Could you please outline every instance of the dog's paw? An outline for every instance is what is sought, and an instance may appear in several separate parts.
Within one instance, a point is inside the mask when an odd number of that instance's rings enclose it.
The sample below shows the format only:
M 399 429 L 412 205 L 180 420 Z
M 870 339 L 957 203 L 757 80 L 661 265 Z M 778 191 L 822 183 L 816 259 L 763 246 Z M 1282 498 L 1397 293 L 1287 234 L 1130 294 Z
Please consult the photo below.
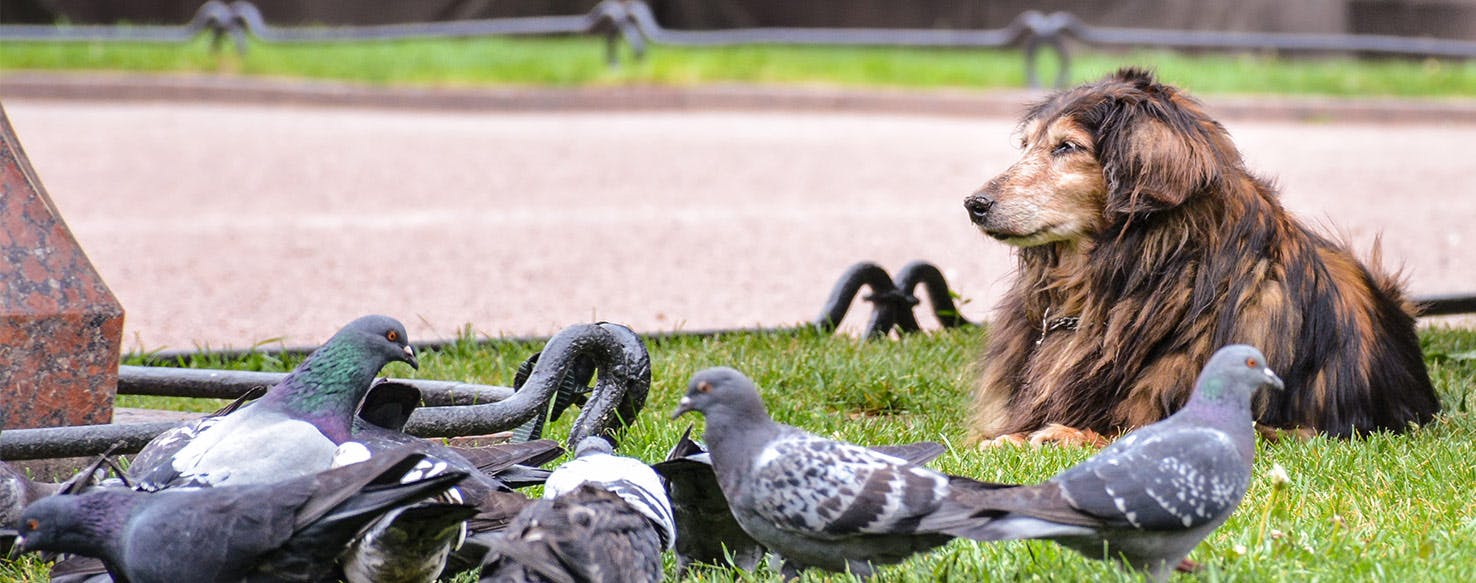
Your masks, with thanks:
M 1007 434 L 998 436 L 992 439 L 984 440 L 979 443 L 979 448 L 984 449 L 1000 447 L 1020 447 L 1030 445 L 1028 438 L 1030 434 L 1022 432 L 1022 433 Z
M 1064 446 L 1084 446 L 1100 448 L 1108 444 L 1108 440 L 1100 434 L 1090 429 L 1078 429 L 1059 424 L 1053 423 L 1028 435 L 1028 442 L 1033 445 L 1054 444 Z
M 1317 433 L 1314 429 L 1305 427 L 1285 428 L 1273 427 L 1256 423 L 1255 428 L 1262 438 L 1270 442 L 1278 442 L 1284 440 L 1303 441 L 1307 441 L 1315 437 Z

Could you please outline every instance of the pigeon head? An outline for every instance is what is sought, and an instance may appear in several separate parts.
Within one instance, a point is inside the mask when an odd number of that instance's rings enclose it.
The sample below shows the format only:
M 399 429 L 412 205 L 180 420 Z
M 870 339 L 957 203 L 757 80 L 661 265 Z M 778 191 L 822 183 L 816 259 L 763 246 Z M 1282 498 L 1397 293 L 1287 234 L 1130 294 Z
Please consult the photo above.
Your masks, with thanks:
M 768 419 L 768 414 L 755 384 L 740 372 L 729 367 L 715 367 L 700 371 L 691 378 L 686 392 L 672 415 L 674 419 L 690 411 L 698 411 L 710 420 L 715 416 L 757 419 Z
M 1256 348 L 1246 345 L 1228 345 L 1215 352 L 1201 372 L 1191 399 L 1240 404 L 1248 406 L 1255 392 L 1263 387 L 1284 388 L 1283 382 L 1267 365 L 1264 355 Z
M 613 455 L 613 447 L 609 441 L 602 437 L 598 436 L 589 436 L 581 440 L 575 447 L 575 458 L 584 457 L 588 455 L 597 455 L 602 454 L 609 455 Z
M 391 362 L 403 362 L 418 370 L 418 362 L 413 349 L 408 342 L 408 336 L 403 325 L 399 321 L 386 316 L 370 315 L 361 317 L 349 323 L 331 338 L 328 344 L 341 344 L 354 347 L 361 352 L 381 358 L 380 367 Z
M 362 317 L 350 322 L 294 369 L 291 373 L 259 400 L 260 405 L 287 409 L 310 421 L 335 442 L 348 440 L 353 416 L 381 369 L 391 362 L 403 362 L 418 369 L 418 363 L 402 323 L 385 316 L 372 315 Z
M 60 495 L 47 497 L 32 503 L 22 514 L 18 527 L 18 533 L 13 550 L 14 554 L 38 551 L 98 556 L 108 541 L 113 540 L 121 529 L 122 517 L 126 515 L 131 501 L 128 496 L 114 496 L 115 492 L 100 491 L 82 495 Z

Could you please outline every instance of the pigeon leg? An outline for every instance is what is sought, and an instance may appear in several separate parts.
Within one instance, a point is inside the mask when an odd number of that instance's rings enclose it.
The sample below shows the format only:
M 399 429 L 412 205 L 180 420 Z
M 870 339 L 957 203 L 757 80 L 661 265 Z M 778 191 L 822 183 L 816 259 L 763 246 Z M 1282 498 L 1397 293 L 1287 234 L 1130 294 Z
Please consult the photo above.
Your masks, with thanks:
M 794 581 L 799 579 L 802 568 L 796 565 L 793 561 L 781 558 L 779 568 L 782 579 L 787 582 Z

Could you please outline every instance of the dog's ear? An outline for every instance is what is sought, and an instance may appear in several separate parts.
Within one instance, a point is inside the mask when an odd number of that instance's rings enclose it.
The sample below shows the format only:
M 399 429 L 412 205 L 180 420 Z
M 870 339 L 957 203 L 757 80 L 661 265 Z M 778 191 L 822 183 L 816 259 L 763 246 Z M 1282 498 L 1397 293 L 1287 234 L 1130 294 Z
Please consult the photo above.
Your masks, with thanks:
M 1102 165 L 1108 189 L 1105 213 L 1109 216 L 1157 211 L 1179 206 L 1196 193 L 1212 189 L 1222 177 L 1221 167 L 1228 157 L 1219 151 L 1228 144 L 1219 125 L 1199 111 L 1197 104 L 1171 87 L 1157 83 L 1148 72 L 1136 69 L 1124 69 L 1113 78 L 1124 85 L 1103 103 L 1096 137 L 1098 157 Z

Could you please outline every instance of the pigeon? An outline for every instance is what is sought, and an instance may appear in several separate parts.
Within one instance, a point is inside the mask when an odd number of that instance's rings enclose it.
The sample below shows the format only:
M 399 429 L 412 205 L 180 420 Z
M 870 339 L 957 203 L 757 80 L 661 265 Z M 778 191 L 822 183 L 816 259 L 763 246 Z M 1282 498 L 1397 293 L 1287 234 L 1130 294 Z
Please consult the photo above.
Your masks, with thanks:
M 487 536 L 486 546 L 490 549 L 479 580 L 484 583 L 534 583 L 642 583 L 660 581 L 662 577 L 661 539 L 649 518 L 634 508 L 626 499 L 594 482 L 582 482 L 570 490 L 552 498 L 536 500 L 515 518 L 504 532 Z
M 672 417 L 699 410 L 707 419 L 706 438 L 714 471 L 737 522 L 753 539 L 781 557 L 784 577 L 795 578 L 803 568 L 816 568 L 870 577 L 875 565 L 896 563 L 916 553 L 939 547 L 954 538 L 950 530 L 971 525 L 974 511 L 961 502 L 960 495 L 971 491 L 955 484 L 969 480 L 942 474 L 900 458 L 851 444 L 830 440 L 772 421 L 753 382 L 734 369 L 719 366 L 695 374 Z
M 661 551 L 671 548 L 676 535 L 672 510 L 659 477 L 651 467 L 635 459 L 613 455 L 612 445 L 602 437 L 590 436 L 577 443 L 574 458 L 557 468 L 546 480 L 543 500 L 536 501 L 521 512 L 500 536 L 483 539 L 489 550 L 483 569 L 482 581 L 659 581 L 662 576 Z
M 402 484 L 399 478 L 423 459 L 424 455 L 407 451 L 273 484 L 198 488 L 174 488 L 156 492 L 141 492 L 126 488 L 103 488 L 76 495 L 51 496 L 34 503 L 23 513 L 16 546 L 21 551 L 66 552 L 103 559 L 114 580 L 141 583 L 184 581 L 231 581 L 254 580 L 315 581 L 331 576 L 335 559 L 358 530 L 386 512 L 444 490 L 466 476 L 455 472 Z
M 500 444 L 471 448 L 458 448 L 403 433 L 404 425 L 421 400 L 419 389 L 402 383 L 380 379 L 370 390 L 353 424 L 353 440 L 340 445 L 334 464 L 361 460 L 407 447 L 428 455 L 434 464 L 424 462 L 410 475 L 429 475 L 450 470 L 466 473 L 469 477 L 442 495 L 439 500 L 392 511 L 375 522 L 356 538 L 342 564 L 348 582 L 425 582 L 479 566 L 487 549 L 474 545 L 462 548 L 467 536 L 501 529 L 530 502 L 526 496 L 511 491 L 515 487 L 542 483 L 549 472 L 521 464 L 539 465 L 564 453 L 554 440 Z
M 380 369 L 390 362 L 404 362 L 417 369 L 419 365 L 402 324 L 386 316 L 364 316 L 349 323 L 259 399 L 228 414 L 208 417 L 164 434 L 147 444 L 128 474 L 141 489 L 156 490 L 171 487 L 265 484 L 329 469 L 338 445 L 350 439 L 354 414 Z
M 743 570 L 752 571 L 767 550 L 744 531 L 735 518 L 721 490 L 708 453 L 704 447 L 691 439 L 692 426 L 688 426 L 665 460 L 652 466 L 664 479 L 673 510 L 677 535 L 674 547 L 679 577 L 693 563 L 716 564 L 729 564 Z M 871 446 L 872 450 L 903 459 L 914 464 L 924 464 L 945 452 L 946 448 L 934 441 L 892 446 Z
M 18 525 L 21 512 L 32 502 L 54 494 L 61 488 L 61 484 L 33 481 L 20 471 L 0 461 L 0 528 L 13 528 Z
M 674 543 L 676 532 L 671 506 L 661 479 L 651 467 L 636 459 L 614 455 L 611 443 L 598 436 L 583 438 L 576 446 L 575 457 L 552 472 L 545 483 L 544 498 L 553 498 L 576 489 L 580 484 L 591 483 L 614 493 L 651 521 L 661 541 L 661 548 L 670 549 Z
M 451 551 L 465 539 L 467 532 L 465 521 L 478 513 L 477 507 L 463 504 L 463 497 L 453 486 L 429 500 L 392 509 L 358 533 L 343 558 L 342 569 L 348 583 L 428 583 L 436 580 L 444 568 Z M 447 463 L 433 457 L 425 457 L 399 479 L 404 484 L 445 474 L 449 467 Z M 334 468 L 365 461 L 373 457 L 368 448 L 359 442 L 349 441 L 339 446 L 334 458 Z
M 39 482 L 31 480 L 5 462 L 0 462 L 0 531 L 11 533 L 10 537 L 0 537 L 0 558 L 10 553 L 15 530 L 18 526 L 21 513 L 33 502 L 49 496 L 80 493 L 100 483 L 110 470 L 122 475 L 110 457 L 116 449 L 117 444 L 96 457 L 93 462 L 62 483 Z
M 977 490 L 974 502 L 981 511 L 979 526 L 959 534 L 980 540 L 1049 539 L 1091 558 L 1115 558 L 1162 582 L 1201 540 L 1226 521 L 1242 499 L 1250 480 L 1254 450 L 1252 395 L 1262 387 L 1284 388 L 1280 379 L 1266 365 L 1265 357 L 1252 346 L 1232 345 L 1217 350 L 1202 370 L 1191 397 L 1181 410 L 1162 420 L 1130 432 L 1090 458 L 1037 485 Z
M 683 575 L 692 564 L 728 564 L 746 571 L 754 570 L 767 550 L 744 531 L 735 518 L 719 486 L 707 450 L 689 438 L 693 427 L 689 426 L 664 461 L 651 466 L 665 481 L 666 491 L 672 506 L 676 536 L 673 547 L 677 558 L 677 576 Z

